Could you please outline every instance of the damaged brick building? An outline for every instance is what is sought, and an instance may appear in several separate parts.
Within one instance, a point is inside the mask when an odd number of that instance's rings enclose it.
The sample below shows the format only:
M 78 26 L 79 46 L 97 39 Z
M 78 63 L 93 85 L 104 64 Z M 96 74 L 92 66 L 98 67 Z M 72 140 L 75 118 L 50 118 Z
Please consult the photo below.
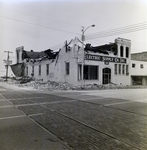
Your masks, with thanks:
M 16 48 L 16 55 L 17 63 L 11 66 L 12 70 L 16 76 L 28 76 L 33 77 L 36 79 L 43 79 L 44 81 L 51 80 L 49 81 L 66 82 L 75 85 L 81 85 L 83 81 L 85 85 L 86 84 L 107 84 L 112 83 L 120 85 L 134 85 L 136 84 L 147 85 L 147 62 L 140 60 L 131 60 L 131 41 L 127 39 L 119 38 L 115 39 L 114 43 L 98 46 L 91 46 L 91 44 L 86 44 L 84 47 L 84 52 L 80 41 L 77 37 L 69 42 L 66 41 L 63 47 L 59 51 L 55 52 L 49 49 L 44 51 L 38 52 L 34 52 L 33 50 L 29 51 L 24 50 L 24 46 Z M 136 64 L 137 68 L 131 67 Z

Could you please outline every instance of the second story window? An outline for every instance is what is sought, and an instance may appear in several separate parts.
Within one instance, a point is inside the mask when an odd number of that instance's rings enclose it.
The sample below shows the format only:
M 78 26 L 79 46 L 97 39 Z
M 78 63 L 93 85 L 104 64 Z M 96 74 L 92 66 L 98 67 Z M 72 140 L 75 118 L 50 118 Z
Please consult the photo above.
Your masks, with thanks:
M 69 75 L 70 71 L 70 64 L 71 63 L 67 62 L 66 61 L 65 66 L 66 75 Z
M 136 68 L 134 67 L 136 66 L 133 62 L 132 67 L 132 68 Z
M 39 65 L 39 77 L 41 74 L 41 65 Z
M 123 46 L 120 46 L 120 56 L 123 57 Z
M 143 69 L 144 68 L 143 64 L 140 64 L 140 68 Z
M 126 58 L 129 58 L 129 47 L 126 47 Z

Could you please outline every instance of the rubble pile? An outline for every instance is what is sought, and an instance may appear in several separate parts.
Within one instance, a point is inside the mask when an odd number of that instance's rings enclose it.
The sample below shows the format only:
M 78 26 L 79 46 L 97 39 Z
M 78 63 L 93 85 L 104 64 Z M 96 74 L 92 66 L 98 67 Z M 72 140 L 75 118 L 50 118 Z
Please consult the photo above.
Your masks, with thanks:
M 59 82 L 51 81 L 47 81 L 43 82 L 42 80 L 34 80 L 36 81 L 32 81 L 22 85 L 21 86 L 33 87 L 35 89 L 51 90 L 68 90 L 72 89 L 73 86 L 65 82 Z
M 38 89 L 51 91 L 54 90 L 97 90 L 114 89 L 126 89 L 143 88 L 147 88 L 143 86 L 137 87 L 139 86 L 125 86 L 121 84 L 120 85 L 112 83 L 107 84 L 103 85 L 95 84 L 97 83 L 91 84 L 87 84 L 83 85 L 83 89 L 81 86 L 82 85 L 75 85 L 77 86 L 68 83 L 66 82 L 61 82 L 49 81 L 51 80 L 47 81 L 43 81 L 43 79 L 34 80 L 33 78 L 29 77 L 20 77 L 14 78 L 14 77 L 8 80 L 8 82 L 9 84 L 14 85 L 21 87 L 26 88 Z
M 35 89 L 40 89 L 52 91 L 50 90 L 83 90 L 81 89 L 88 90 L 97 90 L 112 89 L 116 89 L 127 88 L 127 86 L 113 84 L 113 83 L 108 84 L 104 85 L 92 84 L 88 84 L 84 85 L 83 89 L 81 86 L 82 85 L 79 85 L 75 86 L 66 82 L 62 82 L 48 81 L 43 82 L 43 80 L 39 79 L 41 80 L 35 80 L 24 84 L 18 85 L 22 87 L 22 86 L 31 87 Z

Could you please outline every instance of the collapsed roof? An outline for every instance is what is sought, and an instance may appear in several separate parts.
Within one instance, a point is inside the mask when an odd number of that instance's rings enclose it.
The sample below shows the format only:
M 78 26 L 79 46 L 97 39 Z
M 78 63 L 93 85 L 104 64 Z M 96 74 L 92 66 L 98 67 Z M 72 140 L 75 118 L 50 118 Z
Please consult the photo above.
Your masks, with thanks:
M 59 52 L 52 52 L 54 51 L 49 49 L 44 51 L 38 52 L 34 52 L 33 50 L 29 51 L 27 51 L 23 50 L 22 56 L 22 60 L 27 59 L 27 58 L 30 59 L 36 59 L 34 60 L 38 59 L 42 59 L 41 60 L 48 58 L 46 59 L 55 59 Z
M 86 44 L 85 49 L 85 51 L 91 51 L 96 53 L 98 53 L 96 52 L 101 53 L 109 55 L 110 52 L 114 53 L 114 55 L 117 55 L 117 44 L 115 43 L 112 43 L 103 45 L 100 46 L 92 47 L 91 44 Z

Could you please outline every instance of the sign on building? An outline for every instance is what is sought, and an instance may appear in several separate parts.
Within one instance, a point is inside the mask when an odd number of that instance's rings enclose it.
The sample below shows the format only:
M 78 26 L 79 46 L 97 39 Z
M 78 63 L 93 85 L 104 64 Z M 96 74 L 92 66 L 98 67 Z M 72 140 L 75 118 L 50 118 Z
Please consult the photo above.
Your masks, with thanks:
M 86 54 L 85 56 L 85 60 L 89 60 L 100 61 L 107 62 L 120 63 L 126 63 L 126 59 L 124 58 L 113 57 L 105 56 L 98 55 Z

